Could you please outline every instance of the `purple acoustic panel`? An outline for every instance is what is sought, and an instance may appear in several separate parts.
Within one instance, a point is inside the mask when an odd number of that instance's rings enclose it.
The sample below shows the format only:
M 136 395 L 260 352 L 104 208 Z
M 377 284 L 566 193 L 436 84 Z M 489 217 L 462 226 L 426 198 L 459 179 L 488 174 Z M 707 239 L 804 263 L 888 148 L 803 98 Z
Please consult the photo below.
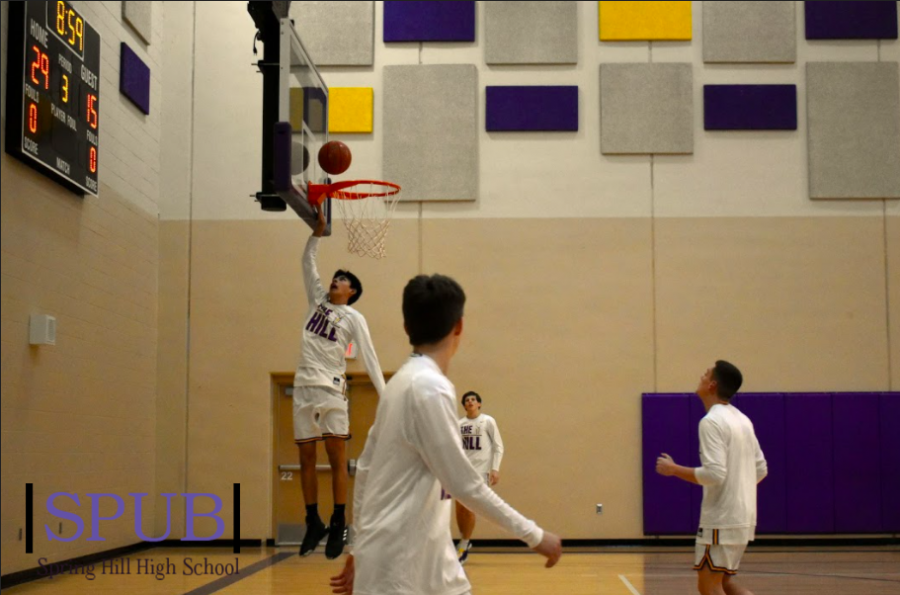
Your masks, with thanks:
M 873 1 L 863 0 L 843 1 L 821 0 L 821 1 L 805 1 L 806 38 L 811 40 L 822 39 L 898 39 L 898 17 L 897 2 L 879 0 Z
M 834 533 L 834 484 L 833 449 L 832 398 L 830 394 L 816 393 L 794 393 L 785 395 L 785 442 L 787 481 L 787 524 L 789 533 Z
M 490 132 L 505 131 L 578 131 L 578 86 L 488 86 L 486 90 L 486 130 Z
M 690 508 L 691 498 L 688 484 L 675 478 L 659 476 L 655 471 L 656 459 L 662 453 L 669 453 L 676 462 L 688 460 L 689 442 L 689 415 L 690 407 L 688 397 L 682 394 L 644 394 L 642 398 L 642 459 L 644 535 L 674 534 L 693 534 L 697 528 L 691 525 Z
M 690 450 L 688 460 L 683 464 L 695 468 L 700 466 L 699 423 L 707 413 L 702 402 L 698 396 L 694 394 L 687 395 L 690 400 L 689 425 Z M 691 525 L 695 530 L 699 527 L 701 508 L 703 496 L 703 488 L 695 484 L 688 484 L 691 496 Z
M 150 111 L 150 87 L 151 73 L 149 68 L 126 43 L 121 42 L 120 75 L 120 92 L 135 104 L 144 114 L 149 115 Z
M 468 0 L 432 0 L 428 1 L 408 0 L 385 0 L 384 5 L 384 42 L 414 42 L 433 41 L 475 42 L 475 24 L 476 2 Z
M 776 393 L 745 394 L 741 393 L 735 398 L 734 405 L 750 419 L 754 426 L 754 430 L 767 463 L 768 475 L 757 487 L 757 533 L 782 534 L 787 532 L 786 494 L 787 490 L 785 447 L 785 396 Z
M 880 438 L 882 493 L 883 533 L 900 533 L 900 392 L 890 392 L 881 394 L 880 401 Z
M 881 464 L 879 449 L 879 421 L 880 395 L 876 393 L 837 393 L 832 396 L 833 409 L 835 529 L 839 533 L 878 533 L 882 527 Z
M 797 94 L 795 85 L 704 85 L 704 130 L 797 130 Z

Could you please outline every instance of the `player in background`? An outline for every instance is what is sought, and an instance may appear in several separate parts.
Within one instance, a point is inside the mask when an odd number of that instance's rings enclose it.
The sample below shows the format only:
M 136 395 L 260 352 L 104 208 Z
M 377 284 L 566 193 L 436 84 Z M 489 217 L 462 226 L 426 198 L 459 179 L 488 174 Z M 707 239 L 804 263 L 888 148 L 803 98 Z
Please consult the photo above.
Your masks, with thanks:
M 462 404 L 467 414 L 458 421 L 463 449 L 472 464 L 491 488 L 499 482 L 499 470 L 504 450 L 501 436 L 496 421 L 492 416 L 481 413 L 483 401 L 481 396 L 472 390 L 463 395 Z M 475 515 L 457 500 L 456 505 L 457 523 L 461 537 L 457 550 L 458 559 L 462 565 L 466 562 L 471 548 L 471 538 L 477 521 Z

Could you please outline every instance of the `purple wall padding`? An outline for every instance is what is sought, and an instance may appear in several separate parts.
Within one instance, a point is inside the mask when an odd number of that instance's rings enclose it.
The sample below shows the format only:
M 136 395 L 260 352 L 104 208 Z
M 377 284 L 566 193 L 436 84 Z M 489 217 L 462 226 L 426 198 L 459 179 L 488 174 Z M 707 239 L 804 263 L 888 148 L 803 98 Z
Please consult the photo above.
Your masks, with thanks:
M 684 464 L 695 468 L 700 466 L 699 426 L 700 422 L 707 413 L 701 399 L 694 394 L 688 394 L 687 397 L 690 401 L 689 425 L 690 425 L 690 448 L 688 461 Z M 699 526 L 703 493 L 703 487 L 695 484 L 688 484 L 691 496 L 691 526 L 696 530 Z
M 879 417 L 880 395 L 872 393 L 859 394 L 849 393 L 833 394 L 833 407 L 835 531 L 839 533 L 874 533 L 882 531 L 881 460 L 879 444 L 880 428 Z
M 704 130 L 797 130 L 797 94 L 795 85 L 704 85 Z
M 787 523 L 789 533 L 834 533 L 834 488 L 832 399 L 830 394 L 793 393 L 785 395 L 787 495 Z
M 126 43 L 121 42 L 120 75 L 120 92 L 135 104 L 144 114 L 149 115 L 150 111 L 150 90 L 151 72 L 149 68 Z
M 822 0 L 822 1 L 805 1 L 806 39 L 898 39 L 898 17 L 897 2 L 880 0 L 872 1 L 865 0 L 843 1 Z
M 643 504 L 644 534 L 650 535 L 669 534 L 693 534 L 696 530 L 696 525 L 691 526 L 690 509 L 691 498 L 688 484 L 676 478 L 659 476 L 655 471 L 656 459 L 662 453 L 669 453 L 676 462 L 689 460 L 689 421 L 690 403 L 684 394 L 645 394 L 642 398 L 642 446 Z
M 578 131 L 578 86 L 487 86 L 486 91 L 486 130 L 490 132 L 495 131 Z
M 475 25 L 476 3 L 470 0 L 432 0 L 428 1 L 408 0 L 385 0 L 384 5 L 384 42 L 456 41 L 461 42 L 475 42 Z
M 883 532 L 900 533 L 900 392 L 883 393 L 880 397 L 880 444 L 882 489 Z
M 734 402 L 735 406 L 745 414 L 751 421 L 768 466 L 768 475 L 757 487 L 757 533 L 782 534 L 787 532 L 786 492 L 787 488 L 785 449 L 785 396 L 777 393 L 751 394 L 739 393 Z

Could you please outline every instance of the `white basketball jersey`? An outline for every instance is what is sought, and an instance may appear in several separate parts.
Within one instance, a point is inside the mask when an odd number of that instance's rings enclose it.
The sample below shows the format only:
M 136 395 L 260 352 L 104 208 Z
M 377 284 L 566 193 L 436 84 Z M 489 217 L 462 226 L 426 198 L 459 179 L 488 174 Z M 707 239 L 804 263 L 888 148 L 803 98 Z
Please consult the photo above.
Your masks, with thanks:
M 474 420 L 464 416 L 458 420 L 463 449 L 476 470 L 483 474 L 487 474 L 492 470 L 499 471 L 501 461 L 503 454 L 503 444 L 496 421 L 492 416 L 481 414 Z

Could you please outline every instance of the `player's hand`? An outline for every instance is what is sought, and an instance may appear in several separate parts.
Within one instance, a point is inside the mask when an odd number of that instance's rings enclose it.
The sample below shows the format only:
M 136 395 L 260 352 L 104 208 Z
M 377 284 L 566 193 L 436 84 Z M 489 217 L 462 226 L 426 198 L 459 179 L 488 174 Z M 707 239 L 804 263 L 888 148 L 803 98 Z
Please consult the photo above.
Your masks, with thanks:
M 354 559 L 353 555 L 348 555 L 346 561 L 345 567 L 340 574 L 330 579 L 330 585 L 334 594 L 352 595 L 353 591 L 354 575 Z
M 562 548 L 561 539 L 555 534 L 545 531 L 543 538 L 539 545 L 532 550 L 546 557 L 547 561 L 544 567 L 550 568 L 556 565 L 562 554 Z
M 665 453 L 663 453 L 657 458 L 656 469 L 657 473 L 664 476 L 670 476 L 675 475 L 676 465 L 672 457 Z
M 491 470 L 489 477 L 489 485 L 492 487 L 499 483 L 500 477 L 499 471 Z
M 316 237 L 323 237 L 325 230 L 327 226 L 327 222 L 325 216 L 325 205 L 324 201 L 315 207 L 317 214 L 317 223 L 312 234 Z

